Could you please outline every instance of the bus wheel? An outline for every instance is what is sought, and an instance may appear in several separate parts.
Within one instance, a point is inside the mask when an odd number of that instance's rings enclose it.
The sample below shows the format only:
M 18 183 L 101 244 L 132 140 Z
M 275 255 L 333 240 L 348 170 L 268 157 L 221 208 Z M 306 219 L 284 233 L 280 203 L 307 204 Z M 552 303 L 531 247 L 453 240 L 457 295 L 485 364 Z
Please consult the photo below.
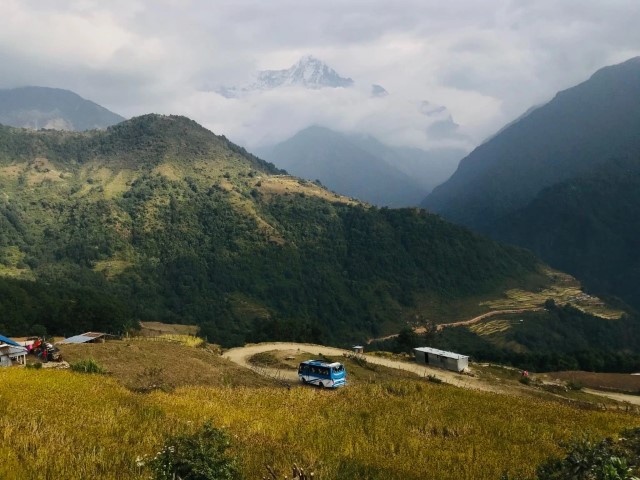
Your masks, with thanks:
M 318 385 L 320 389 L 324 389 L 325 387 L 324 383 L 323 382 L 319 382 L 319 385 Z
M 302 379 L 301 378 L 303 384 L 307 384 L 308 383 L 307 381 L 303 376 Z

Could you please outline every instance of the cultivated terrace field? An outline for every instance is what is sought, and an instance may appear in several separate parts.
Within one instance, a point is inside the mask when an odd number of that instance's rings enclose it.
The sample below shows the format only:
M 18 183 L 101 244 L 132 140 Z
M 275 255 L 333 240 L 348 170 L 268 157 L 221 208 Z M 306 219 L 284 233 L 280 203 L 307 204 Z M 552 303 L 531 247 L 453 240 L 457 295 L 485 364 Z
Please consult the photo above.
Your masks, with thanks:
M 405 379 L 359 382 L 338 391 L 321 391 L 314 388 L 270 386 L 184 386 L 171 391 L 154 390 L 149 393 L 138 393 L 124 387 L 115 375 L 91 375 L 62 370 L 11 368 L 0 372 L 0 479 L 94 479 L 151 478 L 144 462 L 157 453 L 168 435 L 197 430 L 206 420 L 228 431 L 232 440 L 232 454 L 238 456 L 245 479 L 262 479 L 266 473 L 265 465 L 270 465 L 283 477 L 294 462 L 314 471 L 317 479 L 498 479 L 504 471 L 531 477 L 537 464 L 552 455 L 561 454 L 558 442 L 586 434 L 601 438 L 639 424 L 640 418 L 623 413 L 583 410 L 559 402 L 465 390 L 420 379 Z

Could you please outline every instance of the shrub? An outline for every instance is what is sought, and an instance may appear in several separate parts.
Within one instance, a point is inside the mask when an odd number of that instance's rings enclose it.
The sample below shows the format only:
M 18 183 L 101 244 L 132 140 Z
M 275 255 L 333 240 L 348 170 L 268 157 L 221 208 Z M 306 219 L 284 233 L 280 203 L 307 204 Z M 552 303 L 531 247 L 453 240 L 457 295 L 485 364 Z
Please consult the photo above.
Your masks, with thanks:
M 165 441 L 162 449 L 148 464 L 152 471 L 156 480 L 171 480 L 179 478 L 194 480 L 236 480 L 242 478 L 237 460 L 225 453 L 230 446 L 229 437 L 226 432 L 215 427 L 207 421 L 199 430 L 192 434 L 177 435 L 169 438 Z
M 552 458 L 541 465 L 537 471 L 537 480 L 560 480 L 564 479 L 587 480 L 639 480 L 633 475 L 634 469 L 629 464 L 637 464 L 639 459 L 637 445 L 629 446 L 627 438 L 617 442 L 610 439 L 595 442 L 584 438 L 575 441 L 566 446 L 567 454 L 563 459 Z M 627 431 L 634 434 L 637 438 L 637 431 Z
M 86 359 L 74 363 L 69 366 L 73 371 L 83 373 L 98 374 L 102 374 L 106 373 L 105 369 L 100 365 L 93 359 Z
M 584 385 L 579 381 L 568 381 L 566 385 L 569 390 L 578 391 L 582 390 L 582 389 Z

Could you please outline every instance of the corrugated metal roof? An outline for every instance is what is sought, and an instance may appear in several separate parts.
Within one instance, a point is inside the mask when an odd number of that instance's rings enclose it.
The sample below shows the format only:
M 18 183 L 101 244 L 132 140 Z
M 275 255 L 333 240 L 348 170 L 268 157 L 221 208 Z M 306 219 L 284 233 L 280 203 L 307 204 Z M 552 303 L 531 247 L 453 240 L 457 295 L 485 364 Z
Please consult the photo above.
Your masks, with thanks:
M 6 355 L 12 357 L 12 356 L 25 355 L 27 354 L 27 349 L 24 347 L 18 345 L 14 346 L 15 345 L 4 344 L 6 345 L 0 345 L 0 355 Z
M 0 343 L 5 343 L 9 345 L 17 346 L 21 346 L 19 344 L 7 337 L 0 335 Z
M 342 365 L 338 362 L 329 363 L 321 360 L 309 360 L 307 361 L 301 362 L 301 364 L 305 364 L 315 366 L 332 367 L 336 367 L 340 365 Z
M 77 344 L 90 342 L 97 339 L 108 335 L 104 333 L 94 332 L 86 332 L 86 333 L 70 337 L 58 342 L 60 344 Z
M 416 351 L 421 351 L 419 352 L 429 353 L 437 355 L 448 358 L 456 359 L 457 360 L 470 357 L 452 352 L 445 351 L 429 347 L 419 347 L 413 349 Z

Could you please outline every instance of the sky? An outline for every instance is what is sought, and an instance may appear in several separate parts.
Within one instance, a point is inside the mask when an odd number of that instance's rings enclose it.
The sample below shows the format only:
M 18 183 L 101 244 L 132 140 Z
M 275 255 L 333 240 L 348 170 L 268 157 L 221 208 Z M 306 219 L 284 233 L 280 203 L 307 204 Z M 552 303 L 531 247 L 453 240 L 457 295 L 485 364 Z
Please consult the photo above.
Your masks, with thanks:
M 249 148 L 275 143 L 310 125 L 319 124 L 343 131 L 373 135 L 388 143 L 426 148 L 452 146 L 470 149 L 531 107 L 549 101 L 556 92 L 584 81 L 598 69 L 640 55 L 640 9 L 636 0 L 424 0 L 324 0 L 320 2 L 289 0 L 0 0 L 0 88 L 33 85 L 67 88 L 126 117 L 152 112 L 185 115 Z M 247 85 L 258 70 L 288 68 L 304 55 L 313 55 L 356 83 L 353 89 L 291 89 L 252 93 L 236 99 L 223 98 L 209 87 Z M 446 130 L 430 128 L 435 120 L 424 112 L 423 102 L 444 107 L 457 126 Z M 373 83 L 382 85 L 391 95 L 373 100 L 368 93 Z

